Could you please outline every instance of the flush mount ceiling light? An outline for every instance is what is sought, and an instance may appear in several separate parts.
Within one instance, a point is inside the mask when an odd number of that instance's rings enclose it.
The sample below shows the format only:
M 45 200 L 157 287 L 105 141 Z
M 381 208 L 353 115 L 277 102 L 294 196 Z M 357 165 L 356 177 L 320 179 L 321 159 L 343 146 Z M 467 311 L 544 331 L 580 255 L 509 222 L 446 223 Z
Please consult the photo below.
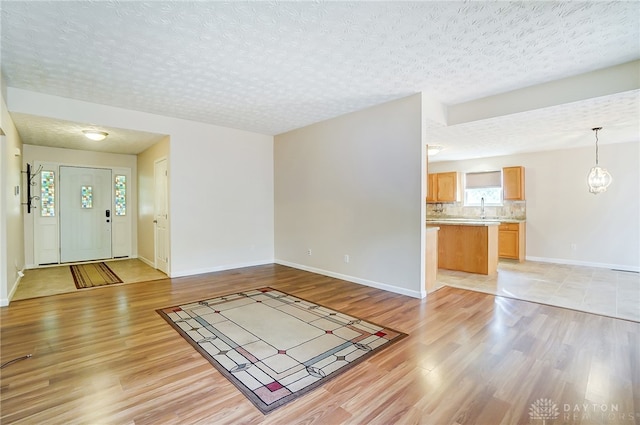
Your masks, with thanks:
M 596 146 L 596 156 L 595 165 L 589 172 L 587 181 L 589 188 L 589 192 L 595 194 L 605 192 L 612 181 L 612 177 L 606 169 L 599 167 L 598 162 L 598 131 L 603 129 L 600 127 L 596 127 L 591 129 L 595 132 Z
M 444 149 L 443 146 L 439 145 L 427 145 L 427 153 L 430 157 L 431 156 L 435 155 L 440 152 Z
M 85 136 L 90 139 L 96 141 L 100 141 L 105 139 L 108 135 L 108 133 L 103 131 L 95 130 L 82 130 Z

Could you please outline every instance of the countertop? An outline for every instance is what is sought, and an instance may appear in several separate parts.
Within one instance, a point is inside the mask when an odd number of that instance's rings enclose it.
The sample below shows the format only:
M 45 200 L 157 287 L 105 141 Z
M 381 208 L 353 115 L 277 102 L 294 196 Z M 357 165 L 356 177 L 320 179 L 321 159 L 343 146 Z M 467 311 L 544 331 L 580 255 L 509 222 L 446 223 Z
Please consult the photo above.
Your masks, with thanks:
M 427 227 L 434 225 L 450 225 L 473 226 L 499 226 L 501 222 L 496 220 L 490 219 L 481 219 L 449 220 L 431 219 L 426 220 Z
M 450 224 L 448 225 L 459 223 L 463 224 L 474 223 L 485 223 L 489 222 L 502 223 L 523 223 L 527 220 L 523 219 L 506 218 L 494 217 L 488 217 L 484 219 L 468 217 L 427 217 L 426 221 L 428 225 L 429 224 Z

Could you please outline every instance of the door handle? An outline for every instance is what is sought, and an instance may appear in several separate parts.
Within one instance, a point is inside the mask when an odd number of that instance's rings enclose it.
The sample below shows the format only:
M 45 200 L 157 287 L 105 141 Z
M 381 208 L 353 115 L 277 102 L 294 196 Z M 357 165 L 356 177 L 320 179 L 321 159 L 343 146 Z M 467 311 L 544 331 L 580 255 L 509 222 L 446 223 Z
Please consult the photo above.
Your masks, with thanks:
M 153 220 L 153 223 L 157 224 L 159 222 L 157 220 Z

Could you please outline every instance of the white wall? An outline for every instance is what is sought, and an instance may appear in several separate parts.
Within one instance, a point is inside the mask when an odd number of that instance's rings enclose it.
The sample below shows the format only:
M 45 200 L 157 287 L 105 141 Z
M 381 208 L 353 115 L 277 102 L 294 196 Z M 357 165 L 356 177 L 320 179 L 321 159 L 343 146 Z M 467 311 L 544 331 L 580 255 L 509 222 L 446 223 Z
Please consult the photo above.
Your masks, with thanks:
M 462 172 L 498 169 L 504 166 L 521 165 L 525 167 L 526 178 L 525 183 L 527 220 L 526 227 L 526 259 L 533 260 L 601 267 L 636 271 L 640 271 L 640 143 L 627 143 L 599 145 L 599 158 L 600 166 L 607 168 L 613 177 L 613 183 L 605 193 L 594 195 L 587 191 L 586 177 L 595 160 L 595 147 L 569 149 L 463 161 L 431 162 L 429 172 L 458 171 Z M 572 243 L 577 247 L 574 251 L 571 247 Z
M 257 264 L 272 263 L 274 258 L 273 165 L 273 137 L 219 127 L 212 131 L 207 128 L 212 126 L 198 125 L 179 135 L 171 134 L 170 155 L 171 249 L 171 276 L 179 276 Z
M 171 139 L 169 163 L 170 206 L 171 276 L 181 276 L 236 267 L 273 262 L 273 137 L 259 134 L 190 121 L 47 95 L 8 87 L 7 104 L 12 111 L 78 122 L 83 122 L 169 135 Z
M 424 224 L 424 204 L 422 200 L 423 151 L 421 117 L 421 95 L 410 97 L 339 117 L 276 136 L 275 141 L 275 244 L 276 262 L 416 297 L 422 296 L 422 271 L 421 247 Z M 344 255 L 350 255 L 350 263 L 344 263 Z M 311 257 L 306 253 L 309 248 L 313 251 Z
M 19 281 L 18 272 L 24 269 L 23 221 L 22 214 L 21 198 L 23 194 L 24 186 L 21 172 L 22 168 L 22 156 L 15 156 L 18 150 L 22 155 L 22 144 L 6 106 L 3 95 L 0 99 L 0 125 L 6 136 L 0 136 L 0 306 L 5 306 L 9 304 L 9 300 L 16 288 Z M 20 194 L 16 195 L 15 186 L 20 186 Z

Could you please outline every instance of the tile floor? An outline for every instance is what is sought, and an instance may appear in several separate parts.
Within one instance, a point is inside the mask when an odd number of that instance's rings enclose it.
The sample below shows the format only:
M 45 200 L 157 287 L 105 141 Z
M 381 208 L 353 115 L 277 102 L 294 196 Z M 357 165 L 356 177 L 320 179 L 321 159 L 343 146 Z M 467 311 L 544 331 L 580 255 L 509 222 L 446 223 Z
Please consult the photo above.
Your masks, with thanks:
M 467 289 L 524 300 L 640 322 L 640 274 L 636 273 L 597 268 L 527 261 L 522 263 L 501 260 L 498 267 L 498 272 L 494 277 L 441 269 L 438 270 L 438 284 Z
M 61 266 L 46 267 L 35 269 L 25 270 L 25 275 L 21 280 L 12 300 L 13 301 L 78 291 L 74 283 L 69 265 L 59 265 Z M 120 278 L 125 284 L 130 283 L 163 279 L 168 278 L 165 274 L 149 266 L 138 259 L 125 259 L 121 260 L 114 260 L 106 262 L 109 266 Z M 89 288 L 82 290 L 95 289 L 99 288 Z

